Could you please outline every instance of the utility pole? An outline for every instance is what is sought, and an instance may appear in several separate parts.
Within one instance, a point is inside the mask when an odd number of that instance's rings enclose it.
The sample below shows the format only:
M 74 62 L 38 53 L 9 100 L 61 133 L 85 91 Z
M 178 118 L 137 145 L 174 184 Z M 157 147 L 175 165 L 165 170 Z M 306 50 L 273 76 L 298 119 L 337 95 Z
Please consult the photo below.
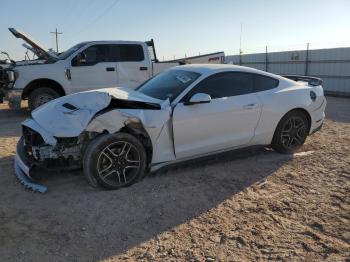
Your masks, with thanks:
M 239 56 L 239 64 L 242 65 L 242 52 L 243 54 L 242 49 L 242 22 L 240 25 L 240 41 Z
M 265 71 L 268 72 L 268 49 L 266 45 L 265 56 Z
M 51 32 L 49 33 L 55 34 L 56 44 L 56 52 L 58 53 L 59 52 L 58 41 L 58 35 L 60 34 L 64 34 L 62 32 L 58 32 L 57 27 L 55 31 L 56 32 Z

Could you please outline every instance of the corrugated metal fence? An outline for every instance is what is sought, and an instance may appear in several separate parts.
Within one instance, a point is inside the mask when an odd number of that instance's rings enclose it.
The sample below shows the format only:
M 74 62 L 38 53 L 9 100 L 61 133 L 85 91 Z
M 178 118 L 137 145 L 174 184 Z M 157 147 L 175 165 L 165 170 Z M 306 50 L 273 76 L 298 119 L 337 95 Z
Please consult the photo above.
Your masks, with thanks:
M 313 50 L 289 51 L 279 52 L 250 54 L 240 55 L 226 56 L 226 62 L 244 66 L 252 67 L 258 69 L 278 74 L 285 74 L 306 75 L 318 77 L 324 80 L 323 86 L 326 93 L 344 95 L 350 95 L 350 47 L 346 48 L 321 49 Z

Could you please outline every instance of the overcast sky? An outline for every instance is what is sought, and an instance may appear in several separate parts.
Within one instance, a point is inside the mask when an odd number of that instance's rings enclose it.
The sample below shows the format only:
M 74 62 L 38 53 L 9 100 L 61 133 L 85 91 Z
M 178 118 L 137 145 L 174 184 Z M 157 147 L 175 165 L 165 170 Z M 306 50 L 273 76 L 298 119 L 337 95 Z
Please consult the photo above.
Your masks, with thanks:
M 224 51 L 228 54 L 238 54 L 240 42 L 240 25 L 243 24 L 242 43 L 242 49 L 244 53 L 261 52 L 265 50 L 265 45 L 269 45 L 269 50 L 302 49 L 310 41 L 310 48 L 350 46 L 350 0 L 296 0 L 290 1 L 278 0 L 143 0 L 15 0 L 1 0 L 0 7 L 1 12 L 0 23 L 0 50 L 8 51 L 15 59 L 23 59 L 25 49 L 21 46 L 22 41 L 13 37 L 6 28 L 15 27 L 27 33 L 46 47 L 51 48 L 55 46 L 54 37 L 50 32 L 57 28 L 64 33 L 59 36 L 60 52 L 79 42 L 90 40 L 137 40 L 144 41 L 154 37 L 159 58 L 171 59 L 175 56 L 180 57 L 202 54 L 208 52 Z

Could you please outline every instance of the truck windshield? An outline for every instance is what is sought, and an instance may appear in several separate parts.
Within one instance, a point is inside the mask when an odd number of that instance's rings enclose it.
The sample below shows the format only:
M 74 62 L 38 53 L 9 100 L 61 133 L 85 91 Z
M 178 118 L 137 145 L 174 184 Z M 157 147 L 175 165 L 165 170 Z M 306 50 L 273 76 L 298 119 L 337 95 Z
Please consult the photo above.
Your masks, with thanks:
M 157 75 L 144 83 L 136 90 L 144 94 L 161 100 L 165 100 L 169 98 L 170 101 L 172 101 L 183 91 L 191 84 L 197 79 L 199 78 L 201 74 L 189 71 L 173 69 L 162 73 Z
M 58 58 L 61 60 L 65 60 L 67 58 L 82 47 L 87 43 L 81 43 L 79 44 L 78 44 L 72 47 L 59 55 Z

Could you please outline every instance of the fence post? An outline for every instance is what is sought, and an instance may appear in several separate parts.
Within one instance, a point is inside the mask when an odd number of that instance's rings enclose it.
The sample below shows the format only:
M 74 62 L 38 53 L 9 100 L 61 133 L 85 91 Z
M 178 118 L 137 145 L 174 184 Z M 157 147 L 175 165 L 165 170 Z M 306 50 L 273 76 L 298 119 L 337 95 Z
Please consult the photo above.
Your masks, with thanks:
M 309 43 L 307 43 L 306 55 L 305 62 L 305 76 L 309 75 L 308 74 L 309 60 Z
M 239 55 L 239 64 L 241 67 L 242 63 L 242 52 L 240 48 Z
M 268 72 L 268 53 L 267 46 L 266 46 L 265 61 L 265 71 Z

